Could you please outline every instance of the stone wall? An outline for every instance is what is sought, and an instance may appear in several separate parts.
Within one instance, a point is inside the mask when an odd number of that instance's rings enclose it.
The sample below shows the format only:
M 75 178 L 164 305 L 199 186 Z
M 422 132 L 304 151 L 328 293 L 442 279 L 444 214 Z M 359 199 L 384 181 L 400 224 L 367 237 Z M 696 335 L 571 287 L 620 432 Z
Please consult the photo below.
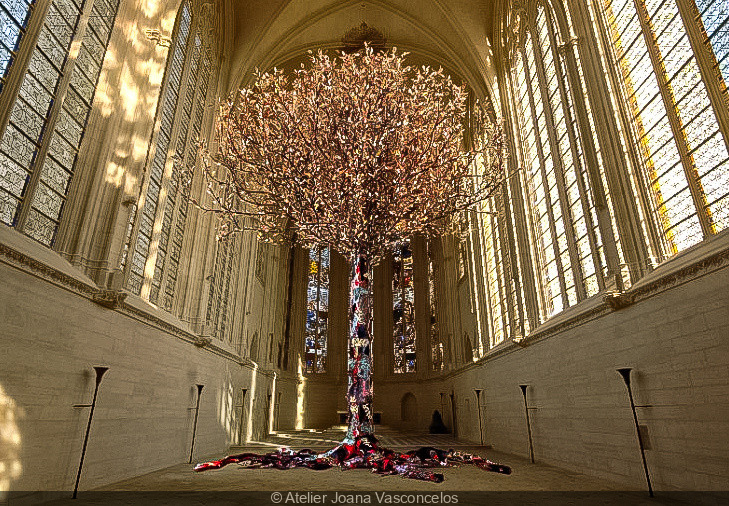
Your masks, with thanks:
M 34 257 L 19 252 L 32 241 L 4 228 L 0 254 L 0 334 L 4 343 L 0 355 L 0 432 L 3 436 L 2 462 L 12 471 L 1 474 L 10 490 L 71 490 L 75 481 L 89 409 L 72 406 L 91 403 L 95 377 L 92 367 L 99 364 L 110 368 L 101 382 L 80 488 L 88 489 L 182 462 L 189 459 L 197 384 L 203 384 L 193 461 L 225 454 L 230 444 L 246 438 L 261 438 L 266 431 L 266 421 L 273 428 L 276 414 L 288 425 L 295 415 L 287 406 L 295 406 L 296 383 L 237 355 L 227 343 L 215 340 L 203 347 L 194 344 L 199 337 L 186 329 L 186 324 L 131 295 L 112 309 L 93 301 L 97 293 L 94 283 L 51 251 L 33 247 Z M 248 391 L 242 412 L 241 394 L 244 387 Z M 7 239 L 16 239 L 15 249 L 7 248 Z M 277 413 L 273 413 L 278 393 L 282 392 Z
M 650 448 L 645 452 L 655 489 L 726 490 L 729 485 L 729 451 L 725 443 L 729 427 L 729 289 L 729 253 L 726 234 L 667 262 L 627 292 L 628 307 L 614 310 L 597 297 L 552 319 L 519 344 L 509 341 L 494 348 L 482 359 L 444 377 L 423 382 L 381 382 L 375 386 L 377 409 L 389 414 L 385 423 L 397 426 L 403 394 L 410 391 L 417 397 L 419 430 L 427 430 L 433 410 L 442 410 L 440 392 L 444 393 L 444 419 L 447 426 L 453 427 L 450 394 L 454 394 L 459 439 L 475 442 L 480 441 L 477 402 L 474 389 L 481 388 L 483 441 L 501 451 L 528 456 L 528 442 L 523 400 L 519 384 L 528 384 L 534 448 L 537 461 L 614 480 L 638 489 L 646 486 L 626 388 L 616 368 L 633 367 L 632 382 L 636 405 L 653 405 L 638 409 L 639 424 L 647 426 Z

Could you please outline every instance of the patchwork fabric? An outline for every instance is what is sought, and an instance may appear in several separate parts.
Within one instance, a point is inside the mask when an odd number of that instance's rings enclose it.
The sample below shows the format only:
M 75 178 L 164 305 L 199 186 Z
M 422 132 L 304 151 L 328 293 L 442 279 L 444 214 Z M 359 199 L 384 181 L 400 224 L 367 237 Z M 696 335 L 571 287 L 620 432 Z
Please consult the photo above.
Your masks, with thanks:
M 402 453 L 379 446 L 375 435 L 357 436 L 353 444 L 343 443 L 324 453 L 318 454 L 307 449 L 296 451 L 283 449 L 267 454 L 244 453 L 228 456 L 220 460 L 197 464 L 193 470 L 199 472 L 212 469 L 218 469 L 234 462 L 245 468 L 265 468 L 286 469 L 305 467 L 316 470 L 328 469 L 337 466 L 344 470 L 355 469 L 369 469 L 374 473 L 385 475 L 400 475 L 405 478 L 439 483 L 443 481 L 443 474 L 434 472 L 433 468 L 456 466 L 466 464 L 474 465 L 484 470 L 505 474 L 511 474 L 511 468 L 471 454 L 450 450 L 443 450 L 431 447 L 423 447 L 406 453 Z

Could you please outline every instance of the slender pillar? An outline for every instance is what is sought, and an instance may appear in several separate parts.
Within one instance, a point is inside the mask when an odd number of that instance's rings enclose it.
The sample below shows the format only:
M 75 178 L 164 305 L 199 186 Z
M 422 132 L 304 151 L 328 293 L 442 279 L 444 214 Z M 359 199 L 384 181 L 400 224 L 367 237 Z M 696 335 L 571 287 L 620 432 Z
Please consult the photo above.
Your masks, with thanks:
M 76 500 L 81 475 L 86 451 L 89 437 L 90 430 L 94 412 L 100 383 L 104 374 L 110 368 L 101 366 L 95 366 L 94 368 L 96 373 L 95 388 L 91 405 L 78 405 L 74 407 L 91 407 L 84 439 L 80 461 L 76 479 L 72 498 Z
M 621 368 L 616 371 L 622 376 L 627 388 L 634 422 L 640 451 L 646 480 L 650 498 L 654 496 L 645 454 L 645 450 L 641 436 L 637 417 L 636 408 L 633 397 L 631 388 L 630 375 L 632 368 Z

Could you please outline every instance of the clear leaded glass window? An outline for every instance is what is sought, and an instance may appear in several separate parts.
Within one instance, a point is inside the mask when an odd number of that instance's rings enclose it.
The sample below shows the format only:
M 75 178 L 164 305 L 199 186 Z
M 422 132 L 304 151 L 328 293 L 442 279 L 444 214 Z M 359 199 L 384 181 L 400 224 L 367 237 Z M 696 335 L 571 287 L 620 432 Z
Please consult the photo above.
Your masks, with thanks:
M 722 76 L 724 89 L 729 81 L 729 4 L 724 0 L 696 0 L 696 5 L 700 15 L 701 20 L 705 32 L 711 45 L 715 57 Z
M 663 235 L 667 255 L 674 254 L 727 227 L 729 216 L 729 155 L 725 133 L 721 132 L 717 114 L 726 114 L 726 85 L 729 44 L 729 5 L 721 0 L 604 0 L 602 5 L 615 59 L 618 64 L 643 163 L 643 176 L 652 196 L 652 213 Z M 711 55 L 701 60 L 693 51 L 706 49 Z
M 0 143 L 0 221 L 17 228 L 47 246 L 53 245 L 75 168 L 77 155 L 84 133 L 118 7 L 118 0 L 95 0 L 91 4 L 78 0 L 54 0 L 49 6 L 34 48 L 21 47 L 22 39 L 29 14 L 29 3 L 19 0 L 2 0 L 0 14 L 2 26 L 0 45 L 0 69 L 2 93 L 16 92 L 4 86 L 6 72 L 21 71 L 25 72 Z M 24 70 L 13 68 L 15 55 L 27 54 L 27 66 Z
M 19 48 L 19 43 L 25 32 L 31 10 L 32 0 L 2 0 L 0 3 L 0 92 L 5 82 L 5 76 Z
M 159 108 L 160 123 L 152 158 L 147 189 L 137 218 L 138 222 L 137 236 L 134 245 L 127 281 L 127 288 L 136 295 L 140 295 L 145 277 L 146 266 L 153 238 L 153 231 L 161 192 L 164 181 L 164 175 L 174 122 L 177 102 L 182 82 L 192 18 L 191 8 L 189 2 L 184 2 L 181 8 L 176 35 L 172 47 L 170 63 L 167 72 L 166 84 Z
M 231 313 L 234 309 L 229 302 L 235 291 L 235 284 L 237 268 L 236 262 L 240 245 L 240 236 L 235 236 L 218 240 L 213 271 L 210 280 L 210 286 L 206 316 L 206 323 L 213 336 L 221 340 L 232 341 L 232 334 L 230 330 Z
M 206 109 L 207 97 L 215 75 L 215 40 L 208 11 L 201 8 L 195 11 L 195 4 L 189 0 L 183 3 L 180 9 L 170 52 L 165 84 L 158 108 L 158 130 L 150 150 L 148 171 L 143 192 L 128 224 L 128 239 L 122 257 L 122 267 L 127 271 L 127 286 L 130 291 L 169 311 L 173 309 L 189 208 L 189 184 L 183 184 L 182 177 L 186 168 L 195 165 Z
M 328 334 L 330 249 L 326 246 L 317 246 L 310 249 L 309 254 L 305 335 L 305 373 L 326 373 L 327 342 Z
M 393 299 L 393 333 L 394 355 L 394 373 L 415 372 L 416 368 L 415 317 L 414 304 L 413 267 L 413 256 L 410 241 L 406 240 L 396 246 L 393 252 L 393 277 L 392 281 Z
M 594 122 L 577 54 L 571 43 L 562 44 L 560 33 L 551 11 L 539 1 L 533 21 L 520 17 L 521 32 L 513 55 L 511 76 L 520 144 L 519 159 L 524 172 L 524 191 L 527 225 L 533 255 L 536 286 L 542 320 L 596 293 L 604 287 L 605 262 L 602 241 L 585 159 L 585 141 L 580 134 L 584 130 L 594 133 Z M 498 293 L 502 302 L 512 290 L 503 285 L 504 275 L 494 271 L 504 261 L 499 259 L 503 246 L 498 221 L 486 221 L 483 226 L 486 240 L 486 276 L 489 295 Z M 502 339 L 505 327 L 509 323 L 502 306 L 495 304 L 491 303 L 494 319 L 492 323 L 492 345 Z M 575 93 L 586 103 L 586 124 L 581 130 L 575 106 Z M 572 76 L 567 71 L 569 57 L 577 62 L 578 75 Z M 603 177 L 602 159 L 598 148 L 598 173 Z M 495 216 L 501 214 L 502 210 L 494 209 Z

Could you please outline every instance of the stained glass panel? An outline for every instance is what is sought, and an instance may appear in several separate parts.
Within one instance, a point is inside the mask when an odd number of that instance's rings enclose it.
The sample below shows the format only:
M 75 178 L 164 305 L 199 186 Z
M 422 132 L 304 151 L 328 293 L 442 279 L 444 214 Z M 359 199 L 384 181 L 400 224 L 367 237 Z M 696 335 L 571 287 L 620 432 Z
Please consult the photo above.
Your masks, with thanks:
M 180 89 L 191 20 L 191 12 L 189 3 L 185 2 L 182 7 L 178 31 L 174 41 L 172 57 L 168 72 L 166 88 L 160 106 L 160 125 L 154 150 L 154 155 L 149 174 L 149 183 L 143 206 L 139 215 L 140 224 L 126 286 L 133 293 L 140 294 L 144 276 L 144 270 L 152 238 L 152 231 L 156 215 L 164 171 L 178 97 Z
M 393 319 L 394 373 L 416 372 L 416 365 L 415 321 L 413 275 L 413 259 L 410 241 L 404 241 L 396 246 L 393 251 L 393 277 L 392 281 L 393 297 Z
M 189 185 L 183 185 L 173 234 L 171 240 L 169 259 L 171 264 L 167 270 L 167 281 L 165 287 L 165 294 L 164 307 L 169 310 L 172 306 L 177 280 L 177 274 L 187 220 L 187 215 L 189 204 Z M 203 62 L 199 84 L 198 97 L 192 121 L 192 133 L 188 143 L 185 161 L 186 166 L 192 166 L 196 161 L 198 140 L 199 140 L 205 108 L 207 92 L 212 70 L 212 64 L 210 54 L 206 53 Z
M 724 167 L 729 165 L 729 154 L 718 130 L 718 125 L 684 25 L 674 0 L 617 0 L 604 3 L 616 55 L 620 65 L 646 168 L 646 175 L 654 197 L 654 211 L 663 230 L 669 253 L 675 253 L 700 241 L 703 237 L 697 213 L 706 215 L 712 233 L 721 230 L 726 222 L 726 207 L 713 208 L 714 202 L 720 202 L 728 193 L 725 185 L 717 185 L 715 181 L 729 175 Z M 727 9 L 722 1 L 698 0 L 697 6 L 718 60 L 726 56 L 724 43 Z M 657 79 L 648 52 L 649 44 L 653 47 L 664 83 Z M 668 119 L 668 112 L 675 115 L 682 131 L 682 136 L 675 136 Z M 650 17 L 645 34 L 636 16 L 644 8 Z M 697 177 L 693 196 L 687 177 Z M 678 151 L 685 146 L 688 156 L 683 162 Z M 639 65 L 632 64 L 637 58 L 645 63 Z M 659 86 L 665 86 L 663 96 Z
M 32 1 L 18 0 L 0 0 L 0 92 L 5 82 L 5 78 L 14 58 L 13 54 L 17 52 L 29 18 L 30 16 Z
M 56 0 L 49 7 L 48 13 L 40 32 L 38 42 L 31 55 L 29 65 L 19 90 L 18 97 L 11 112 L 10 121 L 0 143 L 0 151 L 3 155 L 0 170 L 1 181 L 14 181 L 17 183 L 3 188 L 0 215 L 5 223 L 16 226 L 21 203 L 27 192 L 27 185 L 34 170 L 34 163 L 61 75 L 61 68 L 67 56 L 80 12 L 79 6 Z M 51 188 L 54 184 L 39 185 L 36 192 L 37 204 L 29 214 L 25 228 L 26 233 L 48 246 L 55 236 L 56 220 L 62 208 L 62 199 Z M 13 11 L 21 17 L 23 11 L 22 2 L 2 2 L 2 11 L 8 14 Z M 22 176 L 18 169 L 25 171 L 23 187 L 18 193 L 17 179 Z M 3 31 L 3 40 L 10 36 Z
M 696 4 L 699 11 L 702 22 L 720 69 L 724 82 L 725 87 L 729 81 L 729 4 L 724 0 L 696 0 Z
M 234 292 L 232 284 L 236 262 L 240 248 L 240 238 L 236 236 L 230 236 L 218 242 L 216 252 L 213 272 L 210 278 L 210 285 L 206 317 L 206 323 L 212 335 L 217 339 L 231 341 L 233 336 L 229 331 L 228 321 L 231 304 L 230 296 Z
M 170 237 L 181 187 L 180 177 L 183 169 L 181 165 L 185 157 L 185 151 L 194 98 L 197 87 L 197 80 L 200 74 L 198 70 L 202 46 L 199 27 L 194 40 L 185 87 L 185 91 L 179 120 L 179 127 L 176 133 L 177 138 L 173 162 L 172 174 L 170 180 L 166 182 L 167 196 L 165 201 L 154 272 L 152 279 L 149 297 L 150 302 L 157 303 L 163 277 Z
M 329 294 L 330 251 L 327 246 L 315 246 L 309 250 L 309 266 L 308 273 L 305 336 L 304 364 L 306 373 L 326 373 L 327 341 L 328 336 Z
M 436 284 L 435 269 L 433 259 L 432 245 L 428 244 L 428 269 L 429 291 L 430 326 L 431 342 L 431 355 L 432 369 L 435 371 L 441 371 L 444 367 L 444 345 L 440 336 L 437 311 L 438 307 L 437 290 Z

